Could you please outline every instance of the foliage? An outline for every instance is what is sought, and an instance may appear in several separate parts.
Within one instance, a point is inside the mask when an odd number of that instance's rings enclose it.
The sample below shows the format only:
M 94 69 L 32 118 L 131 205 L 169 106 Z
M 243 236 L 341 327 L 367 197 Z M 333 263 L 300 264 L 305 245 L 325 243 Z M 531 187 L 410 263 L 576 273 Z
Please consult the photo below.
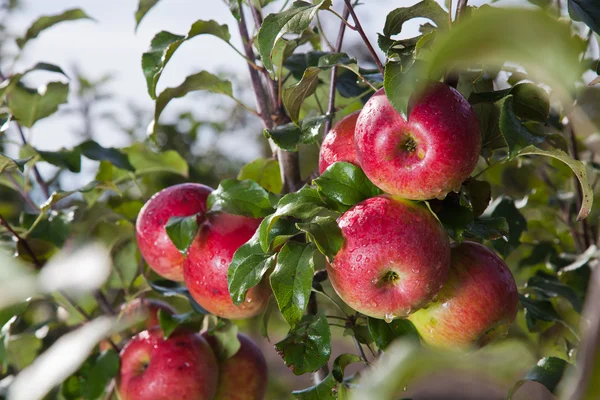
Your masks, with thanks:
M 454 370 L 495 378 L 510 399 L 526 381 L 536 381 L 563 398 L 595 398 L 598 392 L 591 375 L 597 376 L 598 328 L 597 279 L 599 216 L 593 201 L 600 179 L 600 160 L 597 155 L 599 83 L 600 61 L 590 58 L 600 29 L 600 10 L 593 0 L 568 0 L 568 10 L 553 10 L 549 2 L 535 1 L 536 9 L 461 6 L 454 16 L 433 0 L 390 10 L 377 42 L 385 58 L 381 69 L 377 52 L 368 51 L 372 61 L 341 52 L 341 44 L 329 49 L 319 19 L 327 13 L 344 19 L 339 28 L 364 33 L 357 14 L 368 13 L 369 5 L 356 6 L 350 14 L 339 15 L 337 5 L 354 6 L 351 1 L 230 1 L 225 2 L 236 21 L 230 25 L 199 19 L 183 34 L 157 32 L 141 58 L 141 68 L 154 109 L 138 113 L 138 125 L 127 127 L 114 120 L 131 143 L 120 148 L 104 147 L 94 132 L 92 106 L 111 99 L 104 86 L 109 77 L 92 80 L 77 73 L 75 82 L 58 66 L 41 62 L 26 70 L 0 73 L 0 379 L 0 397 L 17 398 L 95 399 L 116 397 L 111 391 L 120 363 L 116 352 L 130 336 L 134 318 L 117 319 L 119 306 L 141 297 L 161 297 L 177 307 L 179 314 L 159 312 L 157 318 L 166 338 L 182 325 L 208 331 L 218 342 L 218 357 L 225 360 L 239 351 L 238 330 L 261 330 L 279 338 L 273 346 L 294 375 L 317 373 L 321 378 L 316 385 L 290 394 L 298 399 L 395 398 L 429 376 Z M 395 109 L 410 119 L 411 101 L 430 80 L 450 83 L 472 104 L 480 123 L 483 145 L 478 167 L 455 193 L 425 202 L 454 242 L 473 239 L 495 250 L 508 263 L 519 285 L 520 311 L 507 339 L 469 354 L 436 351 L 420 345 L 418 332 L 408 320 L 385 321 L 367 317 L 344 306 L 329 284 L 325 267 L 345 245 L 337 219 L 354 205 L 382 193 L 357 165 L 337 161 L 318 176 L 314 154 L 328 126 L 361 107 L 373 92 L 383 88 Z M 135 219 L 144 202 L 162 188 L 185 181 L 197 181 L 216 187 L 207 200 L 207 214 L 228 213 L 263 219 L 254 236 L 236 251 L 228 268 L 228 288 L 234 304 L 243 304 L 249 289 L 266 282 L 274 294 L 263 318 L 235 323 L 206 313 L 180 283 L 162 280 L 146 267 L 135 242 Z M 256 110 L 238 95 L 246 82 L 202 69 L 159 93 L 156 85 L 173 55 L 184 42 L 207 34 L 235 50 L 249 66 Z M 45 118 L 59 118 L 68 107 L 87 121 L 81 143 L 53 152 L 29 145 L 27 131 Z M 222 135 L 250 126 L 255 116 L 263 126 L 255 137 L 266 152 L 245 165 L 212 142 L 199 152 L 193 149 L 205 128 Z M 234 107 L 221 106 L 220 120 L 198 120 L 191 111 L 178 114 L 176 122 L 164 123 L 170 100 L 194 94 L 226 96 Z M 38 18 L 14 43 L 21 53 L 28 50 L 26 44 L 61 22 L 94 19 L 82 10 L 74 9 Z M 205 215 L 170 218 L 164 229 L 184 258 Z M 94 163 L 93 177 L 74 190 L 64 190 L 62 176 L 69 172 L 83 178 L 82 158 Z M 57 79 L 39 87 L 28 87 L 24 75 L 41 69 Z M 159 1 L 140 0 L 134 18 L 136 28 Z M 336 354 L 335 345 L 347 340 L 355 345 L 357 354 Z M 406 39 L 406 26 L 424 17 L 418 36 Z M 344 377 L 347 366 L 364 363 L 362 374 Z M 18 154 L 8 153 L 7 142 L 21 140 Z M 230 33 L 238 29 L 243 41 L 239 50 Z M 248 28 L 257 28 L 254 40 L 249 37 Z M 138 133 L 150 124 L 147 138 Z M 251 13 L 256 26 L 248 26 Z

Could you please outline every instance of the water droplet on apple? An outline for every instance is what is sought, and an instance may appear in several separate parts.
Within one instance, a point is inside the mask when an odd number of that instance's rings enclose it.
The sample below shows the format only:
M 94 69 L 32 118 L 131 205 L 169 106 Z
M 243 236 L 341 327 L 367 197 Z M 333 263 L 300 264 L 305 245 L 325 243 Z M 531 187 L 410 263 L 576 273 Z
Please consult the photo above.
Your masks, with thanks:
M 405 392 L 407 391 L 408 387 L 409 386 L 405 385 L 402 390 Z
M 370 258 L 368 257 L 365 258 L 365 263 L 368 263 L 370 260 Z
M 414 267 L 411 269 L 412 273 L 417 274 L 421 273 L 420 272 L 420 268 L 418 267 Z
M 446 198 L 447 194 L 442 191 L 441 192 L 440 191 L 436 197 L 438 200 L 444 200 Z
M 378 283 L 378 279 L 376 278 L 372 278 L 370 282 L 372 285 L 376 285 Z
M 246 299 L 246 303 L 251 303 L 252 301 L 252 299 L 247 297 Z
M 363 256 L 362 255 L 358 255 L 356 259 L 357 262 L 360 262 L 361 261 Z
M 385 322 L 387 323 L 391 323 L 394 319 L 396 316 L 394 314 L 390 313 L 386 313 L 384 317 Z

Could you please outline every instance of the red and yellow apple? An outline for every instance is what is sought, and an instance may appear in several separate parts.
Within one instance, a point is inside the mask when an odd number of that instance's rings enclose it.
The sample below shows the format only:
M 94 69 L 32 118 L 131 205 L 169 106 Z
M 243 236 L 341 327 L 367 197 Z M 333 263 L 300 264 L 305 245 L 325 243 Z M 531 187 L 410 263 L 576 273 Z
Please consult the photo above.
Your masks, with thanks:
M 381 195 L 366 200 L 356 205 L 342 215 L 338 220 L 344 239 L 344 245 L 328 268 L 328 274 L 333 287 L 344 302 L 354 309 L 366 315 L 390 321 L 397 317 L 404 317 L 429 303 L 445 282 L 450 265 L 450 245 L 448 236 L 437 219 L 424 205 L 389 195 Z
M 357 120 L 355 134 L 355 140 L 358 162 L 369 179 L 377 186 L 385 192 L 408 199 L 419 200 L 442 198 L 451 191 L 457 191 L 473 171 L 478 161 L 481 147 L 481 139 L 479 122 L 471 105 L 457 90 L 443 83 L 432 83 L 419 96 L 412 101 L 413 106 L 408 119 L 398 113 L 389 102 L 383 89 L 375 93 L 364 106 Z
M 171 241 L 165 229 L 165 225 L 171 217 L 181 217 L 204 213 L 206 209 L 206 199 L 213 189 L 205 185 L 193 183 L 186 183 L 169 187 L 155 194 L 144 206 L 139 213 L 136 223 L 136 233 L 138 246 L 142 255 L 148 264 L 153 270 L 164 278 L 176 281 L 183 281 L 183 269 L 184 257 Z
M 202 223 L 198 232 L 188 251 L 188 255 L 184 263 L 184 281 L 192 297 L 204 308 L 211 313 L 224 318 L 233 319 L 239 319 L 252 317 L 263 312 L 267 305 L 270 294 L 267 280 L 247 291 L 245 302 L 238 306 L 234 305 L 229 293 L 227 273 L 229 265 L 236 250 L 250 239 L 260 224 L 260 219 L 251 218 L 219 212 L 208 216 Z
M 320 149 L 319 160 L 319 171 L 321 174 L 332 164 L 336 162 L 346 162 L 358 165 L 354 141 L 355 129 L 358 116 L 361 111 L 355 111 L 342 119 L 328 132 L 324 139 Z
M 262 400 L 266 393 L 268 377 L 267 363 L 261 351 L 251 339 L 243 334 L 238 334 L 238 338 L 240 342 L 240 347 L 236 354 L 225 360 L 219 360 L 219 381 L 215 400 Z M 207 333 L 201 334 L 211 346 L 216 353 L 217 344 L 215 337 Z
M 459 348 L 480 347 L 499 337 L 505 336 L 518 311 L 518 295 L 516 283 L 506 264 L 492 251 L 480 244 L 473 242 L 465 242 L 451 249 L 451 267 L 448 279 L 439 293 L 436 301 L 430 304 L 428 308 L 417 311 L 409 317 L 426 343 L 433 346 L 443 348 Z
M 121 350 L 121 364 L 116 386 L 118 395 L 121 400 L 213 400 L 216 393 L 218 380 L 218 366 L 216 358 L 209 344 L 198 334 L 184 330 L 177 330 L 166 341 L 160 328 L 139 333 Z

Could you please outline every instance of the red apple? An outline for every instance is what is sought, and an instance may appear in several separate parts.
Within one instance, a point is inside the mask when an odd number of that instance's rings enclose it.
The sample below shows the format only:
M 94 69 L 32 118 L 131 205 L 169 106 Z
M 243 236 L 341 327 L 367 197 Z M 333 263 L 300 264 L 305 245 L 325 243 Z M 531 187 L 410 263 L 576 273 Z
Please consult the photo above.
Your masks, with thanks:
M 518 294 L 515 280 L 505 263 L 493 252 L 484 246 L 474 242 L 465 242 L 452 248 L 451 268 L 448 279 L 435 302 L 431 303 L 428 308 L 420 310 L 409 317 L 425 342 L 435 347 L 454 348 L 482 346 L 498 337 L 505 336 L 518 311 Z
M 358 165 L 355 147 L 354 138 L 356 122 L 360 111 L 355 111 L 342 119 L 329 131 L 325 137 L 320 149 L 319 162 L 319 171 L 321 174 L 332 164 L 336 162 L 347 162 Z
M 168 236 L 164 227 L 170 217 L 179 217 L 192 215 L 206 212 L 206 199 L 213 189 L 205 185 L 193 183 L 186 183 L 169 187 L 155 194 L 144 206 L 139 213 L 136 224 L 137 243 L 142 255 L 150 267 L 157 273 L 168 280 L 183 281 L 183 267 L 184 257 L 173 244 Z
M 408 199 L 421 200 L 436 198 L 444 198 L 448 192 L 459 189 L 463 181 L 467 179 L 473 171 L 478 161 L 481 147 L 481 139 L 479 123 L 473 109 L 464 97 L 454 88 L 442 83 L 433 83 L 427 87 L 421 96 L 415 100 L 408 121 L 393 108 L 382 89 L 375 93 L 365 105 L 358 117 L 355 134 L 355 140 L 358 161 L 368 178 L 377 186 L 386 192 Z
M 257 286 L 250 289 L 247 294 L 245 302 L 238 306 L 234 305 L 229 293 L 227 274 L 229 265 L 236 250 L 250 239 L 262 220 L 224 213 L 217 213 L 208 216 L 201 225 L 198 233 L 188 251 L 188 255 L 184 264 L 184 275 L 185 283 L 191 295 L 201 306 L 211 313 L 224 318 L 233 319 L 247 318 L 260 314 L 266 308 L 270 293 L 266 279 Z
M 356 205 L 341 216 L 338 222 L 344 238 L 344 245 L 328 268 L 328 274 L 334 288 L 340 297 L 352 308 L 366 315 L 390 321 L 396 317 L 404 317 L 430 302 L 445 282 L 450 265 L 450 245 L 448 236 L 439 222 L 424 205 L 388 195 L 380 195 L 366 200 Z
M 121 400 L 212 400 L 216 393 L 218 378 L 218 366 L 216 358 L 210 346 L 200 335 L 184 330 L 178 330 L 165 341 L 161 329 L 155 329 L 148 331 L 143 331 L 132 339 L 121 351 L 121 363 L 120 370 L 117 380 L 117 392 Z
M 261 351 L 250 338 L 242 334 L 238 334 L 238 338 L 240 342 L 240 348 L 236 354 L 225 360 L 219 360 L 219 381 L 215 400 L 262 400 L 266 393 L 268 378 L 268 373 L 266 361 Z M 206 333 L 202 335 L 216 352 L 217 345 L 216 340 L 213 335 Z

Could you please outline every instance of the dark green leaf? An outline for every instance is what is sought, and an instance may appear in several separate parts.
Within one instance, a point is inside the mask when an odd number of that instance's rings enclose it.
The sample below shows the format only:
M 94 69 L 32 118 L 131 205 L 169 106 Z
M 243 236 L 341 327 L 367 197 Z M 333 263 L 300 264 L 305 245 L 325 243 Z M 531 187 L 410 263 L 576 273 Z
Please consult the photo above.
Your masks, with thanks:
M 201 215 L 190 215 L 192 216 L 176 217 L 170 217 L 165 227 L 165 229 L 171 241 L 182 254 L 186 255 L 188 250 L 194 239 L 199 229 L 199 224 L 198 219 L 202 217 Z
M 232 179 L 228 179 L 221 182 L 217 189 L 210 194 L 207 200 L 207 206 L 210 211 L 222 211 L 233 214 L 247 216 L 257 218 L 266 216 L 273 212 L 273 209 L 270 198 L 269 193 L 256 182 L 249 180 L 240 181 Z
M 360 168 L 352 164 L 344 162 L 336 162 L 330 166 L 317 178 L 314 181 L 321 193 L 328 198 L 337 202 L 345 206 L 352 206 L 368 198 L 381 194 L 381 191 L 374 185 L 369 180 Z
M 305 99 L 315 93 L 319 80 L 318 76 L 322 69 L 314 67 L 308 67 L 305 71 L 301 80 L 297 83 L 283 90 L 282 101 L 290 117 L 294 123 L 298 123 L 299 120 L 300 110 Z
M 271 159 L 259 158 L 245 165 L 240 171 L 237 177 L 238 180 L 244 180 L 249 179 L 256 182 L 269 192 L 279 194 L 282 189 L 282 182 L 279 163 L 277 160 Z
M 462 187 L 464 195 L 468 198 L 470 206 L 473 212 L 474 217 L 481 216 L 488 206 L 491 200 L 491 185 L 485 181 L 479 181 L 475 179 L 469 179 L 465 182 L 464 182 Z
M 303 120 L 299 126 L 293 123 L 290 123 L 278 126 L 272 129 L 267 129 L 263 132 L 267 138 L 270 138 L 281 148 L 288 151 L 297 151 L 299 144 L 308 144 L 315 143 L 319 140 L 321 133 L 320 131 L 322 126 L 329 117 L 325 116 L 319 116 L 315 117 L 309 117 Z
M 467 207 L 448 201 L 444 201 L 442 207 L 438 210 L 435 211 L 435 213 L 445 229 L 454 240 L 461 241 L 463 233 L 474 221 L 473 212 Z
M 172 99 L 176 98 L 180 98 L 192 91 L 204 90 L 214 93 L 223 94 L 230 97 L 233 97 L 233 91 L 231 82 L 220 78 L 206 71 L 202 71 L 198 73 L 187 77 L 185 80 L 180 86 L 165 89 L 156 99 L 154 118 L 154 130 L 158 122 L 158 120 L 163 110 Z
M 588 27 L 598 34 L 600 34 L 600 4 L 594 0 L 568 0 L 568 8 L 569 14 L 573 20 L 585 23 Z
M 131 164 L 126 154 L 115 148 L 107 148 L 103 147 L 93 140 L 89 140 L 82 143 L 75 148 L 80 151 L 82 155 L 92 160 L 101 161 L 108 161 L 118 168 L 130 171 L 134 171 L 134 168 Z
M 477 237 L 486 240 L 497 240 L 503 238 L 508 238 L 509 234 L 509 225 L 506 219 L 502 217 L 496 218 L 475 218 L 473 222 L 467 226 L 463 236 Z
M 494 248 L 506 257 L 520 245 L 520 239 L 521 235 L 527 228 L 527 221 L 521 213 L 516 207 L 513 200 L 508 197 L 499 197 L 491 204 L 486 213 L 486 217 L 489 216 L 493 218 L 503 218 L 508 222 L 509 230 L 509 234 L 507 240 L 498 240 L 493 242 Z
M 142 56 L 142 68 L 147 84 L 148 91 L 151 98 L 156 99 L 156 87 L 159 79 L 171 57 L 180 46 L 184 42 L 197 36 L 206 34 L 215 36 L 226 42 L 230 41 L 230 34 L 227 25 L 221 25 L 213 20 L 208 21 L 198 20 L 192 26 L 186 36 L 177 35 L 166 31 L 162 31 L 155 35 L 151 42 L 150 47 Z
M 387 16 L 383 32 L 385 36 L 389 37 L 398 34 L 402 31 L 403 24 L 407 21 L 414 18 L 426 18 L 431 20 L 439 27 L 447 27 L 448 23 L 448 14 L 438 3 L 433 0 L 424 0 L 410 7 L 398 8 L 389 13 Z
M 22 172 L 24 171 L 24 167 L 27 162 L 31 160 L 31 157 L 24 159 L 13 159 L 1 153 L 0 154 L 0 174 L 5 171 L 19 170 Z
M 28 41 L 35 38 L 43 31 L 53 26 L 54 25 L 64 21 L 69 21 L 81 19 L 91 19 L 82 9 L 72 9 L 64 11 L 62 14 L 47 16 L 43 16 L 37 19 L 28 29 L 24 37 L 15 39 L 17 44 L 21 50 Z
M 120 366 L 120 358 L 118 353 L 111 349 L 99 355 L 93 364 L 90 368 L 85 369 L 83 379 L 85 383 L 82 386 L 83 395 L 85 399 L 96 399 L 101 398 L 104 393 L 109 382 L 118 374 Z
M 325 9 L 331 7 L 331 0 L 323 0 L 314 4 L 304 1 L 295 1 L 290 8 L 280 13 L 268 15 L 264 20 L 257 35 L 257 47 L 263 63 L 268 70 L 273 72 L 272 53 L 277 41 L 288 33 L 300 33 L 308 28 L 314 17 L 319 9 Z
M 470 95 L 469 100 L 472 104 L 478 104 L 482 102 L 496 102 L 510 95 L 513 95 L 514 105 L 514 112 L 519 118 L 537 121 L 544 121 L 548 118 L 549 110 L 549 97 L 547 92 L 540 87 L 534 84 L 526 82 L 518 84 L 513 87 L 506 89 L 497 91 L 474 93 Z
M 236 251 L 229 266 L 228 273 L 228 288 L 234 304 L 239 305 L 243 303 L 249 289 L 259 284 L 264 276 L 274 263 L 276 256 L 272 253 L 264 253 L 258 240 L 259 232 L 257 231 L 250 240 Z
M 138 7 L 138 8 L 135 14 L 136 25 L 135 29 L 137 30 L 138 27 L 141 21 L 149 11 L 152 8 L 160 1 L 158 0 L 139 0 Z
M 37 152 L 43 160 L 60 168 L 65 168 L 72 172 L 77 173 L 81 171 L 81 157 L 79 152 L 74 150 L 69 150 L 64 149 L 54 152 L 37 150 Z
M 297 235 L 301 232 L 296 225 L 294 219 L 282 218 L 272 215 L 263 220 L 260 225 L 258 230 L 260 243 L 262 250 L 266 252 L 276 250 L 291 238 Z
M 275 345 L 277 352 L 283 359 L 287 367 L 296 375 L 300 375 L 310 372 L 314 372 L 324 365 L 328 361 L 331 354 L 331 339 L 329 326 L 326 317 L 322 314 L 317 315 L 305 315 L 295 328 L 289 331 L 286 337 Z
M 593 190 L 587 178 L 586 166 L 580 161 L 574 159 L 564 152 L 558 149 L 546 150 L 540 149 L 534 146 L 529 146 L 519 151 L 517 155 L 519 156 L 530 155 L 542 155 L 557 159 L 567 165 L 575 174 L 581 186 L 583 195 L 582 203 L 577 218 L 579 220 L 586 218 L 590 212 L 593 204 Z
M 40 87 L 37 91 L 18 84 L 14 87 L 7 96 L 7 104 L 14 118 L 22 125 L 26 127 L 31 127 L 36 121 L 49 116 L 58 110 L 59 105 L 67 102 L 69 90 L 69 85 L 61 82 L 50 82 L 44 87 Z
M 531 132 L 527 128 L 517 116 L 514 110 L 514 99 L 511 94 L 499 102 L 501 106 L 499 125 L 500 130 L 508 146 L 509 152 L 508 150 L 509 159 L 515 158 L 520 150 L 530 145 L 536 145 L 543 142 L 544 138 L 536 135 Z
M 516 391 L 525 383 L 528 381 L 532 381 L 537 382 L 543 385 L 552 393 L 555 391 L 566 369 L 569 364 L 565 360 L 555 357 L 546 357 L 541 359 L 538 363 L 529 370 L 523 380 L 518 381 L 510 391 L 508 395 L 508 400 L 511 400 Z
M 314 245 L 295 242 L 288 242 L 280 251 L 277 257 L 276 267 L 270 277 L 270 281 L 272 289 L 282 315 L 293 329 L 301 319 L 307 307 L 312 285 L 312 279 L 315 268 L 314 254 L 316 249 Z
M 16 335 L 10 335 L 5 345 L 6 347 L 6 357 L 8 364 L 13 366 L 18 370 L 22 370 L 33 362 L 37 356 L 43 345 L 41 340 L 35 336 L 35 334 L 24 333 Z
M 583 301 L 572 288 L 559 281 L 557 278 L 543 273 L 538 273 L 527 281 L 526 287 L 535 290 L 537 294 L 549 298 L 561 296 L 568 300 L 572 305 L 575 310 L 579 313 L 581 313 L 583 306 Z
M 344 372 L 346 367 L 351 364 L 359 362 L 362 360 L 357 355 L 345 353 L 347 354 L 342 354 L 335 359 L 332 372 L 322 381 L 313 387 L 306 389 L 292 392 L 294 398 L 302 400 L 333 400 L 342 399 L 339 395 L 340 389 L 339 385 L 344 383 Z
M 535 326 L 535 321 L 538 320 L 549 322 L 562 322 L 561 318 L 550 301 L 533 299 L 519 294 L 519 300 L 522 306 L 524 307 L 527 324 L 530 332 L 534 332 L 538 331 Z
M 384 320 L 368 317 L 367 324 L 370 333 L 379 349 L 385 350 L 389 344 L 393 342 L 396 339 L 402 337 L 407 337 L 417 339 L 420 337 L 414 325 L 409 320 L 399 319 L 394 320 L 390 323 L 385 322 Z
M 306 232 L 311 242 L 314 243 L 320 252 L 332 260 L 341 248 L 344 242 L 342 234 L 335 217 L 325 216 L 318 216 L 307 222 L 295 224 L 299 230 Z
M 169 312 L 166 312 L 162 309 L 159 309 L 157 315 L 160 327 L 163 333 L 164 340 L 168 339 L 175 330 L 179 325 L 179 321 Z

